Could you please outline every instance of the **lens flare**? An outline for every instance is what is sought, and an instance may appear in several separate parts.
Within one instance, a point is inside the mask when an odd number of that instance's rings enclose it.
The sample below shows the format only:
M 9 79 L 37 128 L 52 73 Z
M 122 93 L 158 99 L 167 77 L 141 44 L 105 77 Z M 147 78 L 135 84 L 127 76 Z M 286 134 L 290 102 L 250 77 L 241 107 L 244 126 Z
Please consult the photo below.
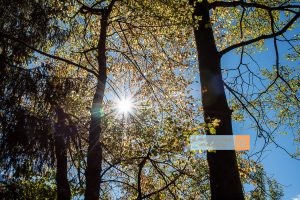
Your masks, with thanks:
M 117 103 L 117 109 L 119 113 L 126 114 L 131 113 L 133 109 L 133 103 L 131 99 L 121 98 L 123 99 L 120 99 Z

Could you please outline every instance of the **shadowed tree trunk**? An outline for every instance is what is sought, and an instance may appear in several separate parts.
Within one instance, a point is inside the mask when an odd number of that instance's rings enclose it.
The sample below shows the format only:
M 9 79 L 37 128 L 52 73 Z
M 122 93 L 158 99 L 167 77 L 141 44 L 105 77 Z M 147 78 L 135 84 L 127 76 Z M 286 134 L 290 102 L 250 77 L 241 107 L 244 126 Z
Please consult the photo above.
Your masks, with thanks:
M 103 114 L 103 110 L 102 106 L 105 88 L 107 77 L 106 54 L 106 40 L 108 23 L 108 19 L 115 1 L 116 0 L 112 0 L 108 7 L 101 12 L 101 27 L 100 34 L 98 42 L 97 50 L 98 56 L 98 73 L 96 90 L 94 96 L 91 109 L 91 120 L 89 132 L 89 144 L 87 156 L 86 182 L 85 199 L 88 200 L 98 200 L 100 195 L 100 187 L 101 179 L 100 175 L 102 168 L 102 149 L 100 139 L 102 130 L 101 125 L 101 121 Z
M 87 156 L 86 182 L 85 199 L 88 200 L 94 200 L 99 199 L 100 185 L 100 175 L 102 168 L 102 150 L 100 140 L 101 133 L 102 131 L 101 127 L 102 107 L 104 93 L 107 76 L 106 75 L 106 64 L 105 47 L 106 35 L 107 23 L 107 19 L 101 18 L 101 29 L 99 42 L 98 47 L 98 54 L 99 74 L 97 82 L 96 90 L 94 96 L 91 111 L 91 120 L 89 132 L 89 144 Z
M 203 3 L 196 2 L 195 9 L 193 15 L 196 22 L 195 16 L 201 16 L 200 20 L 197 21 L 198 27 L 194 28 L 194 32 L 198 55 L 200 76 L 202 100 L 205 122 L 207 123 L 214 119 L 221 119 L 220 125 L 216 129 L 216 135 L 233 135 L 231 117 L 231 111 L 228 106 L 221 74 L 220 59 L 220 55 L 217 50 L 211 26 L 207 0 L 201 2 Z M 238 168 L 235 151 L 219 151 L 213 152 L 207 152 L 207 158 L 209 167 L 210 175 L 211 199 L 214 200 L 242 200 L 244 199 L 241 181 L 240 180 Z
M 54 135 L 55 143 L 56 167 L 56 173 L 57 195 L 57 200 L 70 200 L 71 198 L 71 193 L 67 175 L 67 156 L 66 135 L 67 130 L 66 123 L 66 115 L 60 107 L 56 111 L 57 118 L 57 122 L 55 125 L 55 131 Z

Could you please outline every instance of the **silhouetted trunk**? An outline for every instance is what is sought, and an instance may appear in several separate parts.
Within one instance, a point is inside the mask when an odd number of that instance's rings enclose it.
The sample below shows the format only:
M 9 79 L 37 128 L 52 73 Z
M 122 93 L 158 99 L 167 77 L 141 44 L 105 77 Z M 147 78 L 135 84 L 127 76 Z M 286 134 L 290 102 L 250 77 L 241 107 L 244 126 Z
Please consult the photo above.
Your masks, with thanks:
M 231 111 L 228 106 L 221 74 L 220 60 L 220 56 L 217 50 L 210 22 L 209 12 L 207 0 L 203 0 L 202 3 L 197 2 L 194 12 L 194 16 L 202 16 L 202 18 L 197 22 L 199 26 L 194 29 L 195 38 L 198 54 L 200 76 L 202 100 L 205 122 L 208 123 L 212 119 L 221 119 L 220 125 L 216 129 L 216 135 L 232 135 Z M 235 151 L 219 151 L 213 152 L 208 152 L 207 157 L 210 175 L 211 200 L 242 200 L 244 199 L 241 181 L 239 175 L 239 174 Z
M 107 78 L 106 65 L 106 38 L 108 22 L 108 18 L 111 11 L 111 8 L 102 14 L 100 35 L 97 48 L 98 50 L 98 73 L 96 90 L 94 96 L 92 104 L 91 113 L 91 120 L 89 132 L 89 144 L 87 156 L 86 182 L 85 199 L 88 200 L 99 200 L 101 179 L 100 175 L 102 168 L 102 149 L 100 140 L 102 131 L 101 126 L 101 120 L 103 115 L 103 111 L 102 107 L 105 88 Z
M 62 109 L 58 108 L 56 111 L 57 118 L 57 122 L 55 125 L 55 131 L 54 136 L 55 144 L 56 166 L 56 173 L 57 195 L 57 200 L 70 200 L 71 198 L 71 193 L 67 175 L 67 154 L 66 137 L 66 133 L 67 129 L 66 124 L 66 116 Z

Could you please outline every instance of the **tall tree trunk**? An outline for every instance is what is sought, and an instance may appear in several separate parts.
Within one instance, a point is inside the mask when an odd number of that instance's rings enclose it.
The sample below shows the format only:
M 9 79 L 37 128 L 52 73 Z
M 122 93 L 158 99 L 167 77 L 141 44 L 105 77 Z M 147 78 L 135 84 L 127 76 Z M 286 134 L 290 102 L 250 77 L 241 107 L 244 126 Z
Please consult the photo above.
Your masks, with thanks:
M 70 200 L 71 198 L 71 193 L 67 175 L 67 154 L 66 137 L 66 133 L 67 129 L 66 124 L 66 115 L 62 109 L 63 108 L 59 108 L 56 110 L 57 118 L 57 122 L 55 126 L 55 131 L 54 135 L 55 143 L 56 167 L 56 173 L 57 195 L 57 200 Z
M 197 0 L 194 12 L 194 19 L 196 20 L 195 16 L 202 16 L 197 22 L 198 27 L 194 27 L 194 32 L 198 55 L 200 76 L 202 100 L 205 122 L 208 123 L 212 119 L 221 119 L 220 125 L 216 129 L 216 135 L 233 135 L 231 117 L 231 111 L 228 106 L 225 93 L 222 77 L 220 63 L 220 56 L 217 50 L 210 21 L 208 4 L 207 0 L 203 0 L 200 4 Z M 215 152 L 207 152 L 207 158 L 209 167 L 210 177 L 211 199 L 214 200 L 243 200 L 244 198 L 242 186 L 239 174 L 235 151 L 221 151 L 219 150 Z
M 101 121 L 103 113 L 102 106 L 105 88 L 107 76 L 106 67 L 106 38 L 108 22 L 108 18 L 109 14 L 103 14 L 101 20 L 101 26 L 100 35 L 98 43 L 98 73 L 96 90 L 94 96 L 92 104 L 91 113 L 91 120 L 89 132 L 89 144 L 87 156 L 86 182 L 85 199 L 88 200 L 98 200 L 100 193 L 100 185 L 101 179 L 100 175 L 102 168 L 102 149 L 100 139 L 102 130 L 101 127 Z

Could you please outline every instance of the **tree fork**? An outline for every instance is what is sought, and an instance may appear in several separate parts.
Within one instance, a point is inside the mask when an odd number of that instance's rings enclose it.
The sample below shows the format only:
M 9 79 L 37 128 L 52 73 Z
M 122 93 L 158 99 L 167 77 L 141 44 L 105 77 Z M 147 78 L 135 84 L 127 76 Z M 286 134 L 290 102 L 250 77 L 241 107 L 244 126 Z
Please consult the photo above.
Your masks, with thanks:
M 195 6 L 193 18 L 197 25 L 194 29 L 195 38 L 198 55 L 200 76 L 202 100 L 205 122 L 208 123 L 215 119 L 221 120 L 220 125 L 216 129 L 216 135 L 233 135 L 231 116 L 231 111 L 228 106 L 223 83 L 220 64 L 221 56 L 217 50 L 210 21 L 209 10 L 209 4 L 207 0 L 203 0 L 201 3 L 197 1 L 195 5 L 193 0 L 189 2 Z M 211 198 L 213 200 L 225 200 L 229 199 L 240 200 L 244 200 L 243 190 L 238 168 L 235 151 L 221 151 L 219 150 L 215 152 L 207 152 L 207 159 L 209 167 L 210 178 Z M 207 134 L 211 134 L 208 131 Z

